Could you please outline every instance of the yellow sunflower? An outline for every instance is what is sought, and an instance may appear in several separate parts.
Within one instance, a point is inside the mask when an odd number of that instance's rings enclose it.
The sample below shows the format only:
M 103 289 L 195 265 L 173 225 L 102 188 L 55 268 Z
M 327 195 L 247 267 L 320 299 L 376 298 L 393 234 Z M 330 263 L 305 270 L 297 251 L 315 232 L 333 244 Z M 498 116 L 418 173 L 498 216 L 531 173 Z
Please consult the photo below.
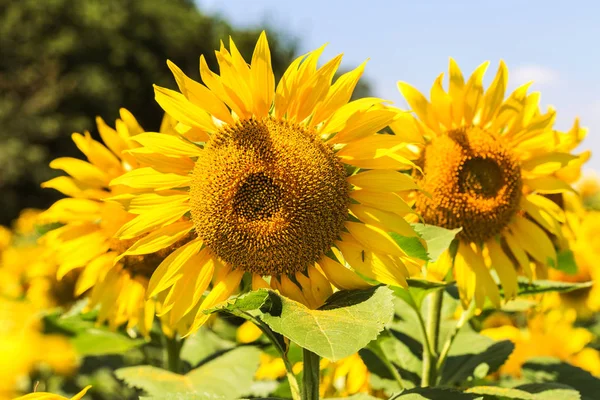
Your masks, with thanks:
M 600 311 L 600 269 L 597 264 L 598 257 L 600 257 L 600 212 L 595 210 L 586 210 L 585 203 L 587 193 L 582 192 L 581 197 L 572 193 L 564 194 L 560 201 L 565 211 L 567 223 L 563 226 L 563 240 L 567 243 L 564 247 L 568 248 L 572 251 L 577 268 L 575 272 L 569 273 L 553 269 L 548 270 L 548 279 L 565 282 L 592 282 L 592 286 L 565 293 L 552 293 L 544 296 L 544 306 L 549 309 L 560 307 L 575 310 L 579 318 L 587 319 L 593 316 L 595 312 Z
M 558 310 L 552 310 L 547 313 L 536 313 L 529 316 L 526 327 L 522 329 L 509 322 L 505 324 L 500 324 L 481 330 L 482 334 L 496 340 L 511 340 L 516 347 L 499 371 L 500 375 L 510 375 L 518 377 L 522 374 L 522 365 L 530 359 L 536 357 L 545 356 L 556 357 L 586 370 L 595 375 L 600 375 L 600 351 L 586 346 L 592 342 L 594 335 L 584 328 L 573 326 L 576 316 L 575 312 L 571 310 L 565 312 Z M 494 320 L 499 321 L 498 316 L 492 316 Z
M 348 102 L 364 68 L 364 64 L 331 83 L 341 59 L 341 54 L 317 69 L 317 63 L 323 47 L 300 57 L 292 63 L 276 87 L 267 38 L 263 32 L 258 40 L 250 65 L 246 63 L 232 40 L 228 51 L 223 45 L 216 53 L 221 74 L 210 71 L 202 55 L 200 59 L 200 72 L 204 85 L 189 78 L 175 65 L 168 61 L 181 93 L 156 86 L 155 91 L 157 102 L 178 121 L 179 137 L 145 133 L 135 137 L 145 155 L 150 167 L 136 169 L 112 181 L 113 187 L 127 186 L 135 193 L 125 206 L 139 215 L 120 230 L 118 236 L 125 240 L 145 235 L 126 251 L 123 256 L 154 253 L 166 249 L 176 249 L 157 269 L 150 280 L 148 297 L 158 296 L 174 322 L 185 317 L 192 323 L 191 331 L 201 325 L 207 317 L 202 311 L 227 298 L 236 290 L 244 273 L 251 274 L 254 288 L 267 287 L 266 276 L 271 287 L 296 300 L 316 309 L 332 292 L 332 285 L 343 290 L 367 285 L 355 272 L 385 283 L 403 285 L 413 263 L 387 233 L 415 236 L 414 229 L 402 218 L 410 209 L 399 193 L 417 188 L 412 178 L 395 170 L 406 169 L 410 162 L 396 153 L 406 145 L 398 136 L 375 134 L 395 119 L 399 112 L 383 106 L 382 99 L 369 98 Z M 212 281 L 211 293 L 200 300 Z M 162 168 L 166 156 L 170 170 Z
M 87 392 L 91 387 L 91 385 L 81 390 L 81 391 L 72 397 L 68 398 L 58 395 L 46 392 L 37 392 L 28 394 L 14 399 L 15 400 L 80 400 L 84 397 Z
M 167 256 L 162 251 L 149 257 L 135 256 L 116 259 L 131 243 L 113 237 L 125 223 L 135 217 L 123 209 L 119 203 L 104 200 L 123 194 L 118 187 L 109 187 L 109 181 L 127 172 L 144 165 L 143 153 L 129 154 L 130 150 L 140 146 L 133 139 L 144 131 L 130 111 L 120 109 L 120 118 L 116 122 L 116 130 L 109 127 L 101 118 L 97 118 L 98 131 L 105 145 L 93 139 L 87 131 L 84 135 L 75 132 L 72 137 L 79 150 L 87 157 L 88 161 L 71 158 L 58 158 L 51 162 L 50 167 L 64 170 L 69 176 L 61 176 L 44 183 L 42 187 L 53 188 L 70 197 L 56 202 L 40 216 L 42 222 L 57 222 L 64 225 L 45 234 L 41 239 L 44 244 L 51 248 L 58 264 L 57 278 L 62 279 L 69 273 L 76 270 L 79 274 L 75 287 L 75 295 L 79 296 L 91 289 L 89 308 L 99 306 L 98 323 L 107 321 L 113 329 L 127 322 L 127 329 L 137 326 L 143 334 L 147 334 L 154 317 L 154 305 L 145 301 L 146 288 L 152 271 Z M 171 133 L 170 119 L 166 116 L 161 127 L 161 132 Z
M 573 155 L 569 152 L 585 135 L 577 120 L 569 133 L 554 131 L 555 110 L 543 112 L 539 109 L 539 93 L 526 93 L 530 84 L 523 85 L 505 98 L 508 74 L 505 64 L 501 62 L 492 84 L 484 91 L 482 81 L 488 62 L 478 67 L 466 82 L 457 64 L 451 58 L 449 69 L 449 90 L 442 88 L 443 73 L 437 78 L 431 90 L 431 102 L 408 83 L 398 82 L 399 88 L 416 117 L 406 117 L 395 122 L 392 127 L 397 135 L 413 142 L 414 158 L 421 169 L 413 174 L 423 191 L 415 196 L 415 207 L 426 223 L 449 228 L 462 228 L 456 254 L 447 253 L 427 269 L 430 278 L 443 279 L 452 266 L 463 301 L 468 303 L 473 297 L 480 308 L 487 296 L 496 305 L 500 305 L 500 292 L 490 271 L 494 269 L 508 299 L 514 297 L 517 291 L 517 274 L 522 273 L 531 278 L 537 266 L 542 267 L 555 265 L 557 255 L 550 235 L 559 235 L 564 216 L 560 207 L 542 195 L 573 190 L 569 183 L 589 154 Z

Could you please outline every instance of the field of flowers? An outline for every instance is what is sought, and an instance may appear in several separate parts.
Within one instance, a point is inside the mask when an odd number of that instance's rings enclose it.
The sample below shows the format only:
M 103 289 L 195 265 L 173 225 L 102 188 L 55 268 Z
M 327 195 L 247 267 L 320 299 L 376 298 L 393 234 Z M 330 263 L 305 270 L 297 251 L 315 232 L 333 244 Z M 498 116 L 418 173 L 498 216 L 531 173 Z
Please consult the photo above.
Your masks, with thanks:
M 165 112 L 159 132 L 146 132 L 132 113 L 123 108 L 114 124 L 97 117 L 97 131 L 72 134 L 82 158 L 60 157 L 48 165 L 65 173 L 41 185 L 64 195 L 46 210 L 24 209 L 10 227 L 0 227 L 0 399 L 230 399 L 273 398 L 300 400 L 325 398 L 384 399 L 477 399 L 594 400 L 600 392 L 600 269 L 600 179 L 581 173 L 591 152 L 576 150 L 587 133 L 575 119 L 569 131 L 555 130 L 556 109 L 540 110 L 538 92 L 530 92 L 528 83 L 508 93 L 509 70 L 501 61 L 487 87 L 482 83 L 489 63 L 485 61 L 469 76 L 450 58 L 448 71 L 434 78 L 429 95 L 400 80 L 397 87 L 411 109 L 403 110 L 378 97 L 350 99 L 366 67 L 366 62 L 334 79 L 343 56 L 323 60 L 322 47 L 296 58 L 276 81 L 267 34 L 258 37 L 251 59 L 244 59 L 232 38 L 217 50 L 218 72 L 200 56 L 200 82 L 193 80 L 171 61 L 166 61 L 180 90 L 154 87 L 156 101 Z

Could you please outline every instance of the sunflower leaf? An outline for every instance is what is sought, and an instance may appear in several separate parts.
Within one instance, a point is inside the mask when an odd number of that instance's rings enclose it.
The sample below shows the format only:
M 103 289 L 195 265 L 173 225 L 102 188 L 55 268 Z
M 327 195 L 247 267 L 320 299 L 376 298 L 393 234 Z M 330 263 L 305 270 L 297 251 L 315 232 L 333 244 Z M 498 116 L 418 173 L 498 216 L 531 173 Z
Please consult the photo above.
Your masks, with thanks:
M 518 295 L 528 295 L 552 292 L 558 292 L 563 293 L 591 287 L 593 282 L 572 283 L 566 282 L 543 280 L 530 281 L 523 277 L 518 277 Z
M 177 399 L 198 398 L 202 399 L 239 398 L 245 394 L 252 385 L 254 375 L 259 363 L 260 350 L 254 347 L 244 346 L 231 350 L 216 358 L 210 360 L 185 375 L 181 375 L 159 368 L 151 366 L 141 366 L 122 368 L 115 371 L 115 375 L 129 386 L 141 389 L 153 399 Z M 185 397 L 190 393 L 194 393 L 195 397 Z M 230 384 L 235 381 L 235 385 Z
M 456 389 L 449 388 L 429 387 L 424 388 L 415 388 L 406 390 L 398 395 L 391 398 L 390 400 L 394 400 L 398 399 L 405 400 L 480 400 L 484 398 L 480 396 L 481 395 L 462 392 Z
M 372 340 L 376 338 L 393 315 L 392 292 L 384 286 L 379 286 L 364 290 L 341 291 L 330 297 L 325 305 L 319 309 L 313 311 L 300 303 L 279 295 L 274 292 L 270 292 L 273 307 L 261 315 L 261 319 L 274 331 L 288 338 L 300 346 L 309 350 L 324 358 L 335 361 L 353 354 L 365 346 Z
M 504 399 L 527 400 L 579 400 L 580 396 L 578 392 L 572 388 L 566 387 L 561 385 L 543 384 L 535 384 L 531 385 L 524 385 L 517 388 L 507 388 L 491 386 L 476 386 L 468 389 L 466 392 L 476 394 L 484 395 L 486 399 Z
M 435 262 L 443 252 L 447 250 L 450 245 L 462 228 L 450 229 L 446 229 L 438 226 L 416 223 L 418 224 L 413 224 L 414 229 L 427 244 L 428 261 Z

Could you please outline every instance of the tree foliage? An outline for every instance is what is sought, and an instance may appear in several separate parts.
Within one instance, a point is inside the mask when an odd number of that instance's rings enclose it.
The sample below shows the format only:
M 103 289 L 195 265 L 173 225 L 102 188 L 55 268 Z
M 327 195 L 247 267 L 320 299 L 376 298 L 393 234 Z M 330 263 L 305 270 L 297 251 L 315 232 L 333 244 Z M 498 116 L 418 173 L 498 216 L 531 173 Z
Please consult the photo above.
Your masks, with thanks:
M 204 53 L 211 68 L 216 69 L 214 49 L 218 48 L 220 39 L 232 36 L 243 55 L 249 60 L 260 29 L 235 29 L 221 18 L 204 14 L 190 0 L 67 0 L 23 1 L 0 0 L 0 124 L 0 223 L 6 224 L 16 216 L 22 207 L 47 207 L 59 194 L 39 188 L 39 183 L 57 174 L 48 168 L 49 160 L 61 156 L 81 157 L 70 139 L 70 133 L 88 130 L 95 134 L 95 116 L 100 116 L 112 125 L 120 107 L 128 108 L 148 131 L 158 129 L 162 113 L 154 98 L 152 84 L 175 88 L 175 83 L 165 62 L 169 58 L 191 77 L 199 79 L 199 55 Z M 296 54 L 295 40 L 273 32 L 268 32 L 275 74 L 279 77 Z

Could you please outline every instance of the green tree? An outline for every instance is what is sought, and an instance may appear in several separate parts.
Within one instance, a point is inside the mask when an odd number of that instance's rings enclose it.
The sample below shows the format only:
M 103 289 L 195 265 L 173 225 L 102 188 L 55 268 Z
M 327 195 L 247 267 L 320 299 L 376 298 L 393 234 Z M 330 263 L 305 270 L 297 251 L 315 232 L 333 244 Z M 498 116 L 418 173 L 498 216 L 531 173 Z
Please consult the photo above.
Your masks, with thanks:
M 191 77 L 198 78 L 199 55 L 204 53 L 212 69 L 216 70 L 215 50 L 221 38 L 233 37 L 243 55 L 249 60 L 260 29 L 234 29 L 223 19 L 203 14 L 191 0 L 19 0 L 0 0 L 0 172 L 0 223 L 7 224 L 24 207 L 45 207 L 60 195 L 51 190 L 41 190 L 38 184 L 58 174 L 47 167 L 50 160 L 60 156 L 80 156 L 70 138 L 71 132 L 96 131 L 93 120 L 97 114 L 112 124 L 120 107 L 127 107 L 147 130 L 158 129 L 162 113 L 154 100 L 152 83 L 175 88 L 175 83 L 166 65 L 166 59 L 172 60 Z M 295 40 L 269 31 L 269 36 L 275 73 L 279 77 L 296 54 Z

